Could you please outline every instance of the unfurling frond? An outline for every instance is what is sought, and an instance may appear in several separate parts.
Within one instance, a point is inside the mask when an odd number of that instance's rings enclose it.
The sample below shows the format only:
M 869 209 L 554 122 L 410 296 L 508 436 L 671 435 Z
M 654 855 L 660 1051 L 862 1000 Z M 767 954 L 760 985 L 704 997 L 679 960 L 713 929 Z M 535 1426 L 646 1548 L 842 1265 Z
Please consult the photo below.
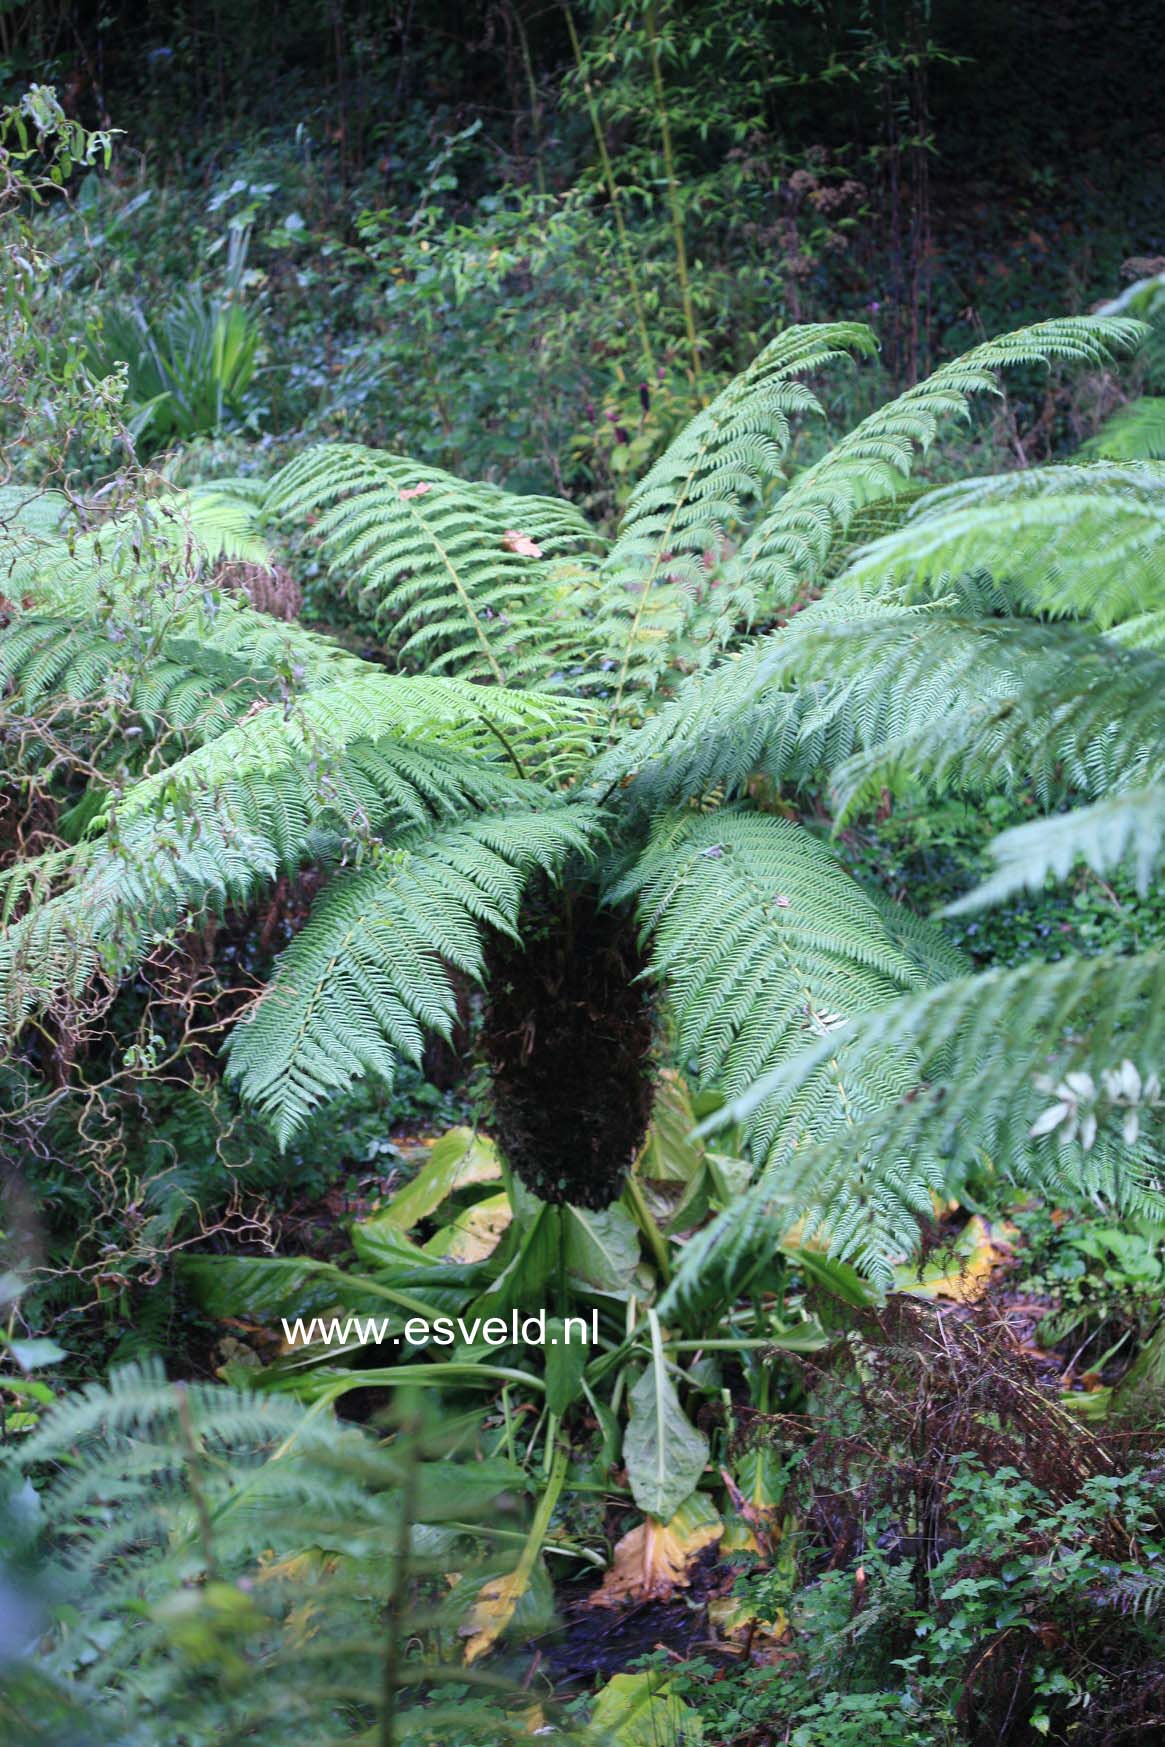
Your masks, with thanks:
M 585 851 L 598 823 L 592 810 L 568 805 L 540 813 L 513 814 L 406 839 L 360 871 L 337 876 L 279 962 L 275 977 L 250 1019 L 236 1027 L 229 1044 L 230 1074 L 242 1093 L 268 1117 L 281 1141 L 286 1141 L 320 1103 L 367 1073 L 391 1083 L 399 1059 L 418 1060 L 425 1030 L 447 1034 L 456 1012 L 448 966 L 476 978 L 482 972 L 481 926 L 513 932 L 526 880 L 536 868 L 554 874 L 569 853 Z
M 1108 362 L 1112 352 L 1133 348 L 1147 331 L 1141 323 L 1126 318 L 1090 316 L 1047 321 L 989 341 L 954 360 L 860 423 L 818 462 L 800 474 L 743 545 L 735 561 L 751 593 L 771 608 L 792 602 L 821 581 L 837 542 L 845 535 L 858 511 L 894 497 L 910 477 L 916 450 L 929 448 L 944 417 L 966 414 L 972 396 L 997 391 L 997 372 L 1014 367 L 1062 360 L 1095 366 Z
M 367 607 L 402 662 L 433 674 L 490 680 L 499 685 L 556 685 L 587 656 L 587 633 L 583 613 L 595 583 L 595 561 L 587 555 L 598 536 L 579 511 L 563 500 L 509 494 L 491 485 L 465 482 L 428 464 L 354 445 L 327 445 L 298 457 L 273 479 L 267 503 L 270 513 L 313 526 L 332 576 Z
M 885 1280 L 895 1257 L 910 1250 L 933 1193 L 956 1194 L 970 1169 L 987 1167 L 1008 1183 L 1057 1198 L 1068 1190 L 1100 1195 L 1115 1207 L 1165 1209 L 1160 1150 L 1163 1107 L 1157 1070 L 1165 1040 L 1165 958 L 1153 953 L 1131 958 L 1074 958 L 962 978 L 868 1011 L 840 1028 L 836 1036 L 803 1048 L 778 1064 L 714 1119 L 755 1124 L 768 1110 L 779 1133 L 831 1063 L 851 1083 L 894 1066 L 907 1082 L 847 1127 L 817 1128 L 797 1146 L 781 1140 L 753 1189 L 708 1233 L 674 1285 L 679 1301 L 693 1288 L 693 1269 L 722 1247 L 721 1265 L 731 1268 L 734 1255 L 799 1220 L 828 1240 L 831 1250 Z

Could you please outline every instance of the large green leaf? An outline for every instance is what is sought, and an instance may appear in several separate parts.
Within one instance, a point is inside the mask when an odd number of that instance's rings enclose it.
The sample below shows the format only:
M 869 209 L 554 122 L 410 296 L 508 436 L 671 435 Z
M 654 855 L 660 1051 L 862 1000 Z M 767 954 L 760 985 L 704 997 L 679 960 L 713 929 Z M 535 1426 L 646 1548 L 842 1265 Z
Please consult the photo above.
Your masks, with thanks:
M 637 1506 L 647 1514 L 667 1523 L 697 1485 L 710 1454 L 707 1440 L 686 1418 L 666 1365 L 658 1319 L 654 1311 L 649 1311 L 653 1350 L 650 1364 L 629 1393 L 630 1416 L 623 1451 L 631 1490 Z
M 648 1670 L 614 1675 L 597 1695 L 591 1717 L 592 1728 L 602 1737 L 621 1747 L 693 1747 L 704 1739 L 702 1717 L 675 1694 L 663 1670 Z
M 625 1294 L 639 1259 L 639 1241 L 635 1224 L 629 1213 L 616 1202 L 599 1211 L 569 1205 L 565 1210 L 563 1234 L 566 1269 L 572 1278 L 603 1292 Z

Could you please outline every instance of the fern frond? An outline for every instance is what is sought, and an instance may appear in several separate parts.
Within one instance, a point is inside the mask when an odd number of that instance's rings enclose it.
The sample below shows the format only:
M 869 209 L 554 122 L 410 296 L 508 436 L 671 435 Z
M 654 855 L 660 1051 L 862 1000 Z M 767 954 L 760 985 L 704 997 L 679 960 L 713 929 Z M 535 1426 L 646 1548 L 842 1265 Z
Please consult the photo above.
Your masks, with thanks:
M 1032 783 L 1048 802 L 1067 784 L 1089 795 L 1144 784 L 1165 771 L 1165 662 L 1157 653 L 1123 646 L 1085 626 L 957 616 L 940 603 L 922 609 L 889 602 L 854 603 L 832 595 L 714 669 L 687 682 L 657 717 L 599 761 L 595 777 L 610 786 L 636 774 L 645 806 L 717 788 L 736 793 L 758 769 L 777 781 L 796 783 L 830 771 L 840 815 L 906 776 L 933 785 L 982 791 Z
M 877 348 L 871 332 L 859 323 L 836 323 L 793 327 L 780 334 L 682 431 L 631 494 L 615 544 L 603 568 L 602 641 L 620 656 L 612 713 L 618 717 L 626 691 L 652 686 L 702 592 L 707 593 L 726 539 L 756 507 L 766 486 L 778 475 L 788 443 L 790 416 L 800 413 L 821 414 L 820 401 L 798 378 L 851 354 L 868 355 Z M 729 627 L 738 615 L 726 600 L 719 605 Z
M 684 1264 L 674 1290 L 679 1301 L 696 1287 L 696 1269 L 718 1253 L 726 1268 L 747 1247 L 803 1218 L 834 1252 L 885 1281 L 895 1258 L 911 1250 L 934 1193 L 957 1193 L 970 1168 L 989 1168 L 1005 1183 L 1052 1198 L 1096 1195 L 1117 1208 L 1164 1213 L 1159 1078 L 1165 1035 L 1165 955 L 1119 958 L 1072 958 L 954 980 L 857 1015 L 829 1038 L 789 1054 L 709 1122 L 738 1121 L 768 1159 L 757 1183 Z M 878 1076 L 887 1093 L 850 1125 L 791 1132 L 789 1118 L 833 1063 L 850 1084 Z M 887 1066 L 903 1077 L 890 1093 Z
M 947 365 L 861 422 L 819 461 L 799 475 L 745 541 L 734 563 L 754 593 L 770 609 L 791 603 L 821 580 L 833 550 L 859 511 L 893 498 L 910 477 L 916 449 L 925 452 L 936 436 L 941 418 L 966 415 L 972 396 L 998 391 L 997 374 L 1006 369 L 1061 360 L 1097 367 L 1109 361 L 1113 352 L 1134 348 L 1146 331 L 1142 323 L 1127 318 L 1090 316 L 1049 320 L 988 341 Z
M 310 859 L 327 866 L 377 853 L 380 836 L 485 809 L 504 810 L 545 796 L 535 785 L 518 782 L 487 760 L 431 745 L 355 739 L 340 759 L 316 766 L 288 755 L 272 767 L 230 770 L 226 758 L 212 788 L 191 783 L 188 760 L 179 761 L 177 788 L 167 772 L 126 791 L 104 835 L 34 861 L 23 861 L 0 877 L 4 916 L 25 910 L 0 930 L 0 1014 L 10 1035 L 30 1013 L 63 996 L 75 1003 L 97 975 L 115 983 L 154 946 L 204 912 L 248 900 L 281 873 L 296 873 Z
M 481 1716 L 465 1692 L 466 1670 L 441 1662 L 440 1643 L 453 1642 L 484 1574 L 482 1550 L 498 1532 L 521 1542 L 523 1476 L 508 1462 L 472 1459 L 476 1421 L 428 1416 L 382 1440 L 277 1393 L 166 1381 L 159 1364 L 114 1371 L 108 1386 L 89 1384 L 58 1402 L 19 1450 L 7 1452 L 1 1477 L 9 1491 L 36 1474 L 44 1497 L 35 1535 L 26 1530 L 27 1553 L 39 1553 L 45 1613 L 27 1653 L 54 1693 L 98 1702 L 95 1716 L 70 1715 L 59 1740 L 107 1740 L 128 1747 L 181 1739 L 284 1747 L 289 1740 L 358 1744 L 377 1732 L 383 1706 L 410 1692 L 459 1679 L 460 1718 L 475 1739 Z M 457 1725 L 438 1699 L 420 1711 L 395 1712 L 409 1734 Z M 526 1738 L 522 1704 L 515 1700 L 513 1718 L 490 1706 L 488 1738 L 511 1743 Z M 434 1601 L 447 1587 L 430 1581 L 451 1567 L 467 1574 L 458 1593 Z M 404 1593 L 411 1597 L 404 1626 L 386 1623 L 386 1603 Z M 400 1636 L 423 1635 L 424 1653 L 413 1657 Z M 492 1684 L 504 1702 L 513 1697 L 499 1680 Z
M 1098 873 L 1108 873 L 1131 860 L 1138 892 L 1144 897 L 1165 849 L 1165 784 L 1109 796 L 1092 805 L 1023 824 L 997 835 L 989 846 L 997 871 L 946 910 L 945 914 L 959 914 L 985 907 L 1023 890 L 1041 890 L 1049 876 L 1065 879 L 1079 860 Z
M 904 589 L 906 599 L 933 597 L 965 574 L 986 573 L 1001 586 L 1001 596 L 1014 610 L 1060 617 L 1087 617 L 1103 629 L 1144 611 L 1165 607 L 1165 467 L 1098 464 L 1090 466 L 1062 465 L 961 482 L 929 493 L 913 506 L 901 528 L 861 550 L 832 586 L 872 595 Z
M 899 637 L 886 625 L 855 624 L 848 635 L 826 639 L 841 669 L 853 678 L 806 719 L 801 735 L 828 726 L 835 746 L 851 734 L 859 749 L 831 770 L 838 818 L 907 779 L 937 791 L 990 792 L 1031 785 L 1046 806 L 1068 787 L 1088 797 L 1153 782 L 1165 774 L 1165 663 L 1155 652 L 1124 648 L 1075 624 L 1043 625 L 1014 620 L 967 620 L 941 614 Z
M 593 565 L 586 553 L 597 541 L 596 532 L 575 507 L 562 500 L 511 495 L 491 485 L 467 483 L 427 464 L 354 445 L 326 445 L 296 458 L 272 480 L 266 507 L 285 520 L 312 523 L 331 574 L 371 610 L 376 625 L 391 629 L 393 647 L 404 664 L 420 663 L 428 673 L 492 680 L 497 685 L 545 685 L 586 655 L 587 635 L 580 608 L 593 581 Z
M 614 899 L 635 896 L 643 935 L 651 938 L 651 969 L 666 987 L 681 1056 L 693 1062 L 698 1079 L 735 1097 L 778 1064 L 796 1055 L 807 1039 L 830 1036 L 851 1016 L 927 984 L 933 977 L 940 949 L 919 951 L 921 938 L 934 932 L 917 922 L 907 949 L 890 934 L 877 907 L 821 843 L 801 827 L 781 818 L 728 809 L 704 815 L 676 814 L 661 820 L 645 853 L 612 894 Z M 879 1102 L 906 1089 L 910 1079 L 908 1063 L 881 1062 L 872 1076 L 848 1075 L 827 1049 L 826 1058 L 774 1126 L 755 1126 L 762 1158 L 769 1149 L 852 1124 Z
M 275 976 L 252 1016 L 235 1028 L 228 1045 L 229 1073 L 244 1097 L 266 1114 L 283 1144 L 321 1102 L 368 1073 L 390 1084 L 399 1058 L 419 1060 L 425 1030 L 447 1035 L 455 1014 L 455 997 L 446 965 L 478 979 L 483 965 L 479 933 L 484 924 L 513 934 L 524 885 L 535 868 L 554 873 L 568 854 L 585 852 L 598 825 L 595 813 L 574 806 L 480 821 L 405 841 L 364 870 L 335 878 L 307 922 L 280 959 Z
M 1081 456 L 1118 461 L 1165 461 L 1165 396 L 1153 395 L 1140 398 L 1119 409 L 1096 434 L 1081 447 Z
M 543 759 L 563 740 L 578 742 L 588 712 L 572 701 L 449 680 L 413 679 L 390 675 L 368 663 L 355 662 L 330 674 L 328 682 L 288 697 L 281 704 L 269 699 L 253 705 L 246 717 L 165 769 L 147 777 L 122 794 L 117 804 L 123 817 L 132 817 L 174 799 L 299 765 L 316 770 L 326 779 L 331 766 L 343 763 L 352 745 L 368 741 L 382 748 L 393 743 L 403 766 L 409 747 L 420 773 L 431 751 L 477 756 L 485 772 L 500 759 L 524 776 L 523 751 Z

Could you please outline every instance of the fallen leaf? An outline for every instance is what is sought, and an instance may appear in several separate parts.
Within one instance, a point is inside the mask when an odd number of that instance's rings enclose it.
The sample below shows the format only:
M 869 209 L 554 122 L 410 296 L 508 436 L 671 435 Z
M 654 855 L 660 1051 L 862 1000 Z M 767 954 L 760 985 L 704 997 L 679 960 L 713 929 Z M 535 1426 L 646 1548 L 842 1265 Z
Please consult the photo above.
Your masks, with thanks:
M 415 499 L 424 495 L 433 489 L 431 483 L 421 482 L 410 488 L 402 488 L 399 494 L 402 500 L 408 500 Z
M 528 536 L 516 530 L 511 529 L 504 532 L 502 539 L 502 545 L 504 549 L 516 554 L 540 559 L 543 555 L 543 549 Z
M 897 1268 L 895 1276 L 899 1289 L 913 1295 L 932 1299 L 943 1298 L 965 1304 L 975 1301 L 984 1295 L 994 1270 L 1012 1253 L 1008 1225 L 992 1227 L 979 1215 L 973 1215 L 942 1261 L 924 1268 L 921 1275 L 910 1265 Z
M 375 1215 L 363 1224 L 370 1228 L 385 1222 L 405 1233 L 431 1213 L 458 1188 L 501 1179 L 501 1168 L 493 1142 L 467 1127 L 456 1127 L 443 1134 L 434 1146 L 426 1163 L 410 1183 L 406 1185 Z
M 750 1650 L 765 1645 L 774 1646 L 788 1640 L 789 1634 L 789 1620 L 784 1610 L 775 1610 L 772 1618 L 762 1618 L 742 1598 L 729 1594 L 713 1598 L 708 1602 L 707 1617 L 717 1635 L 729 1643 L 747 1642 Z
M 518 1604 L 528 1585 L 528 1573 L 520 1566 L 515 1570 L 496 1577 L 483 1586 L 463 1630 L 468 1636 L 464 1657 L 467 1665 L 489 1652 L 512 1619 Z
M 666 1525 L 649 1517 L 622 1537 L 614 1548 L 612 1563 L 598 1590 L 589 1599 L 589 1606 L 616 1607 L 630 1602 L 666 1598 L 690 1584 L 691 1571 L 701 1552 L 720 1538 L 724 1528 L 719 1515 L 703 1494 L 693 1493 Z
M 509 1198 L 505 1193 L 485 1199 L 462 1211 L 422 1246 L 425 1252 L 454 1262 L 467 1263 L 479 1261 L 490 1255 L 511 1223 L 513 1215 Z

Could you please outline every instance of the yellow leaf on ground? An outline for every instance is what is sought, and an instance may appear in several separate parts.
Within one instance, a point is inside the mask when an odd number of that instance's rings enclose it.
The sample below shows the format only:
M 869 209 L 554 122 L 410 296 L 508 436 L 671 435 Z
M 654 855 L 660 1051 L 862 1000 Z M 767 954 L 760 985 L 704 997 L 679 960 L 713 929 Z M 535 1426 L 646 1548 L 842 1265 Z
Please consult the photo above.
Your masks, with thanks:
M 591 1606 L 612 1607 L 648 1599 L 662 1599 L 689 1585 L 692 1568 L 701 1552 L 720 1538 L 724 1527 L 716 1510 L 703 1495 L 696 1493 L 690 1496 L 666 1525 L 649 1516 L 615 1545 L 612 1563 L 599 1589 L 588 1599 Z
M 708 1619 L 718 1636 L 731 1643 L 747 1642 L 750 1647 L 784 1642 L 789 1636 L 789 1622 L 784 1610 L 776 1610 L 772 1618 L 762 1618 L 741 1599 L 730 1594 L 709 1600 L 707 1611 Z
M 491 1254 L 511 1222 L 513 1215 L 509 1198 L 505 1193 L 479 1201 L 461 1212 L 421 1247 L 428 1254 L 441 1256 L 450 1261 L 467 1263 L 479 1261 Z
M 458 1127 L 448 1131 L 433 1145 L 427 1161 L 411 1182 L 404 1186 L 367 1224 L 386 1223 L 405 1233 L 431 1213 L 458 1188 L 501 1179 L 501 1168 L 493 1141 L 467 1127 Z
M 512 1619 L 517 1606 L 528 1585 L 529 1573 L 520 1567 L 514 1571 L 502 1574 L 483 1585 L 463 1631 L 469 1634 L 464 1656 L 467 1665 L 490 1651 Z
M 897 1268 L 895 1275 L 898 1288 L 913 1295 L 934 1299 L 943 1298 L 964 1304 L 977 1301 L 986 1290 L 993 1272 L 1010 1253 L 1009 1226 L 992 1227 L 979 1215 L 973 1215 L 941 1261 L 928 1265 L 920 1274 L 910 1265 Z

